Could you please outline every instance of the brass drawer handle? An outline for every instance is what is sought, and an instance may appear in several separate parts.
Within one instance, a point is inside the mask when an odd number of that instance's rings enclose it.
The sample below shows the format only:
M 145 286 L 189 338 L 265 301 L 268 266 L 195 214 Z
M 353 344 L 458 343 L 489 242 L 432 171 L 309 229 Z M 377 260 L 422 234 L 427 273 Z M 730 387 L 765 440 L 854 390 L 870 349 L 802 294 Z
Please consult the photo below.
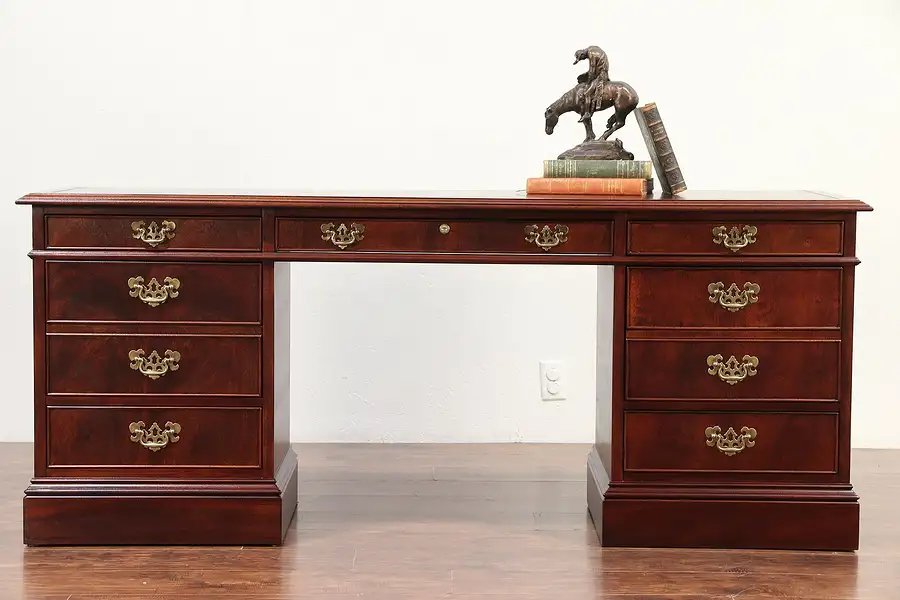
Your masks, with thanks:
M 442 224 L 439 226 L 439 230 L 441 234 L 447 234 L 450 232 L 451 228 L 449 224 Z
M 153 220 L 148 227 L 144 221 L 140 221 L 132 222 L 133 237 L 147 243 L 150 247 L 155 247 L 167 240 L 174 238 L 176 226 L 174 222 L 163 219 L 161 227 Z
M 758 366 L 759 360 L 756 356 L 744 355 L 739 363 L 733 354 L 727 361 L 723 362 L 723 356 L 719 354 L 708 356 L 707 363 L 709 367 L 708 372 L 711 375 L 716 375 L 723 381 L 731 385 L 733 385 L 757 373 L 756 367 Z
M 567 236 L 570 229 L 565 225 L 556 224 L 553 230 L 546 224 L 540 230 L 538 225 L 529 225 L 525 227 L 525 238 L 526 242 L 535 244 L 539 247 L 546 251 L 567 241 Z
M 735 253 L 748 245 L 756 242 L 757 227 L 749 225 L 745 225 L 740 230 L 736 225 L 729 230 L 724 226 L 719 226 L 712 229 L 713 243 L 724 245 Z
M 746 282 L 743 286 L 743 290 L 739 289 L 736 283 L 732 283 L 726 290 L 723 282 L 709 283 L 708 289 L 710 302 L 717 303 L 730 312 L 737 312 L 738 310 L 758 301 L 758 295 L 760 291 L 760 287 L 757 283 Z
M 742 427 L 740 436 L 731 426 L 723 435 L 719 426 L 706 427 L 705 433 L 707 446 L 715 447 L 720 451 L 728 456 L 732 456 L 742 451 L 755 445 L 755 440 L 757 433 L 757 429 L 750 427 Z
M 152 351 L 149 357 L 145 357 L 144 349 L 130 350 L 128 354 L 131 369 L 137 370 L 142 374 L 153 380 L 158 379 L 170 371 L 178 370 L 181 356 L 179 352 L 167 349 L 164 353 L 164 358 L 159 355 L 156 350 Z
M 150 282 L 145 285 L 143 277 L 138 276 L 129 278 L 127 282 L 130 296 L 138 298 L 143 302 L 151 307 L 155 307 L 165 302 L 170 298 L 175 298 L 179 296 L 180 281 L 176 278 L 166 277 L 161 285 L 156 278 L 151 278 Z
M 347 224 L 341 223 L 336 229 L 334 223 L 326 223 L 321 226 L 322 236 L 322 240 L 329 240 L 336 246 L 342 250 L 364 239 L 365 226 L 362 224 L 352 223 L 348 229 Z
M 176 422 L 169 421 L 165 423 L 165 429 L 160 428 L 157 422 L 153 422 L 151 426 L 145 429 L 145 423 L 141 421 L 130 423 L 129 430 L 131 433 L 131 441 L 138 443 L 151 451 L 156 452 L 165 447 L 170 443 L 175 443 L 179 441 L 179 434 L 181 430 L 181 426 Z

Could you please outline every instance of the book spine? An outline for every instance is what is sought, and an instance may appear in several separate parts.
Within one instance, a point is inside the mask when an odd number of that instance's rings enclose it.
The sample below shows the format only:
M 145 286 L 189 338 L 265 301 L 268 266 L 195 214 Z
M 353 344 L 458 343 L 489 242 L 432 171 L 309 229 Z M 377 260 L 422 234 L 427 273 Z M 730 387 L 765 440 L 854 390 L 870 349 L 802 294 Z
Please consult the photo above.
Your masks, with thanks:
M 646 120 L 643 112 L 639 109 L 633 112 L 638 124 L 653 166 L 657 174 L 660 183 L 661 191 L 669 196 L 672 192 L 660 163 L 652 136 L 648 128 Z
M 553 159 L 544 161 L 543 178 L 568 178 L 572 177 L 597 178 L 652 178 L 652 165 L 650 161 L 621 160 L 580 160 L 576 159 L 568 160 Z
M 645 195 L 652 189 L 651 180 L 640 178 L 551 178 L 544 177 L 540 178 L 528 178 L 526 182 L 526 193 L 539 194 L 571 194 L 594 195 Z
M 638 109 L 644 116 L 649 134 L 655 148 L 661 170 L 660 178 L 664 178 L 668 184 L 672 194 L 677 194 L 687 189 L 681 169 L 676 159 L 668 136 L 655 103 L 650 103 Z

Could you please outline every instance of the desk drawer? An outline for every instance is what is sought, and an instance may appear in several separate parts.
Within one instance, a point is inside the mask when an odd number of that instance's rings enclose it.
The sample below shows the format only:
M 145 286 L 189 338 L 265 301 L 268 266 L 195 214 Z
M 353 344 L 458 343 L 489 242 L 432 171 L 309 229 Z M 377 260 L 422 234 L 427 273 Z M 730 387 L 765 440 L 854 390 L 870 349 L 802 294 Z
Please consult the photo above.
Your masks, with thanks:
M 47 288 L 47 317 L 49 321 L 147 322 L 158 323 L 175 322 L 240 323 L 259 324 L 261 319 L 261 264 L 238 264 L 214 263 L 48 261 L 46 265 Z
M 721 412 L 699 413 L 675 412 L 626 412 L 625 417 L 625 471 L 632 474 L 663 473 L 672 478 L 721 473 L 736 474 L 774 474 L 779 473 L 832 475 L 837 472 L 838 454 L 838 413 L 741 413 Z
M 664 327 L 753 328 L 840 328 L 842 273 L 841 268 L 777 269 L 677 268 L 633 267 L 628 269 L 628 326 L 641 328 Z
M 114 216 L 100 215 L 50 215 L 46 217 L 46 244 L 48 249 L 139 249 L 160 251 L 171 250 L 215 250 L 220 251 L 235 250 L 244 251 L 261 249 L 262 239 L 262 226 L 260 217 L 147 216 L 136 213 L 131 215 Z
M 772 255 L 811 255 L 838 256 L 843 253 L 843 223 L 839 221 L 763 221 L 750 218 L 741 222 L 728 220 L 703 222 L 687 221 L 630 221 L 628 228 L 628 253 L 634 255 L 694 255 L 717 256 Z
M 234 335 L 112 335 L 90 334 L 54 334 L 46 336 L 48 394 L 175 395 L 201 395 L 260 396 L 261 346 L 259 337 Z
M 113 407 L 56 406 L 47 408 L 48 467 L 91 467 L 126 468 L 147 467 L 147 476 L 153 476 L 152 467 L 237 468 L 254 468 L 260 466 L 262 411 L 257 408 Z
M 626 394 L 629 400 L 645 399 L 672 400 L 805 400 L 836 401 L 838 397 L 839 350 L 840 341 L 789 341 L 736 339 L 731 336 L 716 339 L 654 340 L 633 339 L 626 342 L 627 380 Z
M 568 221 L 564 220 L 532 221 L 467 221 L 356 219 L 320 219 L 280 218 L 277 222 L 276 248 L 282 251 L 384 252 L 482 252 L 515 253 L 612 254 L 612 221 Z

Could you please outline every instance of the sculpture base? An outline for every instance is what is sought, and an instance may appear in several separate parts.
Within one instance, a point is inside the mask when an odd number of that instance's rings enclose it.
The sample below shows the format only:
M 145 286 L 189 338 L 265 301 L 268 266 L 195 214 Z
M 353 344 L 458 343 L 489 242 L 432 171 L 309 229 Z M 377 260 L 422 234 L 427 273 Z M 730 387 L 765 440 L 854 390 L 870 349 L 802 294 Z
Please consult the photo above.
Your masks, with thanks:
M 587 141 L 561 153 L 557 158 L 562 160 L 634 160 L 634 154 L 625 150 L 620 140 L 616 139 L 612 141 L 608 140 L 597 140 Z

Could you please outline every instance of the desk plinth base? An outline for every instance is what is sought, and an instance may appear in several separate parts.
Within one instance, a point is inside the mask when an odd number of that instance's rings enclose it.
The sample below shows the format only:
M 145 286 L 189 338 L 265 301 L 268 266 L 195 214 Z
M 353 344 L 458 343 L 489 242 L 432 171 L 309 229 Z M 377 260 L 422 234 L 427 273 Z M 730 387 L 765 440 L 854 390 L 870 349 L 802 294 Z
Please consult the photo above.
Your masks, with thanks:
M 296 509 L 298 498 L 297 454 L 290 450 L 275 483 L 123 483 L 117 482 L 63 483 L 40 481 L 26 489 L 24 503 L 24 544 L 31 546 L 56 545 L 281 545 Z
M 604 467 L 595 449 L 589 457 L 587 467 L 587 501 L 590 514 L 602 545 L 610 547 L 651 547 L 853 551 L 859 548 L 859 506 L 856 493 L 851 490 L 817 489 L 799 492 L 781 488 L 761 488 L 724 494 L 722 486 L 698 487 L 651 486 L 622 488 L 610 487 Z

